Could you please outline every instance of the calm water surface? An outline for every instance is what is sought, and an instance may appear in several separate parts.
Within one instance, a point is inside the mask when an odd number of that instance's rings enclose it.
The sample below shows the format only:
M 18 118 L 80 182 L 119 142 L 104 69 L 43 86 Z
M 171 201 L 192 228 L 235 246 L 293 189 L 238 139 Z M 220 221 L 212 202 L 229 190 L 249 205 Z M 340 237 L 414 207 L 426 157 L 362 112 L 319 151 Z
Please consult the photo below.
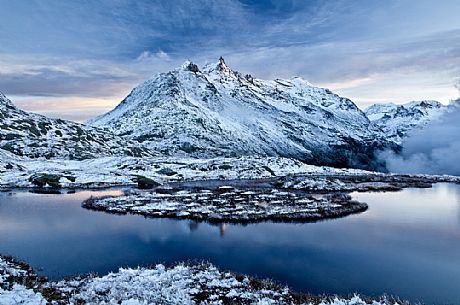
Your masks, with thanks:
M 335 220 L 303 224 L 264 223 L 245 225 L 213 225 L 182 220 L 150 219 L 134 215 L 120 216 L 86 210 L 80 207 L 82 201 L 92 195 L 121 192 L 117 190 L 99 192 L 85 191 L 62 195 L 47 195 L 24 192 L 0 193 L 0 253 L 12 255 L 28 262 L 40 273 L 54 280 L 79 273 L 96 272 L 102 274 L 116 270 L 121 266 L 146 266 L 151 264 L 193 260 L 207 260 L 222 268 L 241 273 L 272 278 L 281 283 L 285 283 L 297 290 L 311 293 L 346 294 L 356 292 L 372 296 L 386 293 L 414 301 L 423 301 L 429 304 L 460 304 L 460 186 L 441 184 L 432 189 L 409 189 L 394 193 L 369 193 L 353 194 L 355 198 L 370 203 L 368 212 Z

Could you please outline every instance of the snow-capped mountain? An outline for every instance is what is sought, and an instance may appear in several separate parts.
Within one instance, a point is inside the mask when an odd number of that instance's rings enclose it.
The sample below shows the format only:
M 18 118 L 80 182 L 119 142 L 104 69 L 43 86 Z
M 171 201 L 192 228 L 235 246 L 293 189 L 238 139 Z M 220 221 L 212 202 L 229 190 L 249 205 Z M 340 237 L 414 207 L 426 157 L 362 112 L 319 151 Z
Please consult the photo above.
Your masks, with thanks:
M 119 155 L 144 156 L 150 155 L 147 150 L 125 140 L 107 131 L 92 127 L 72 122 L 59 119 L 53 119 L 40 115 L 26 112 L 17 108 L 10 100 L 0 93 L 0 148 L 16 155 L 34 158 L 42 157 L 49 158 L 55 158 L 84 159 L 102 156 Z
M 436 101 L 415 101 L 400 105 L 397 105 L 392 103 L 384 104 L 376 104 L 369 107 L 365 110 L 365 113 L 372 122 L 382 129 L 389 139 L 394 142 L 400 144 L 402 140 L 410 131 L 423 128 L 426 125 L 433 120 L 438 118 L 447 111 L 448 107 Z
M 115 133 L 128 139 L 135 140 L 154 150 L 167 155 L 185 155 L 199 157 L 259 155 L 292 157 L 316 164 L 347 166 L 368 164 L 374 149 L 388 144 L 378 128 L 374 127 L 364 113 L 350 100 L 339 96 L 326 89 L 315 87 L 301 78 L 267 80 L 262 80 L 234 71 L 227 66 L 221 57 L 218 63 L 207 65 L 200 69 L 197 65 L 187 62 L 175 70 L 157 75 L 138 86 L 113 110 L 88 122 L 92 126 L 109 128 Z

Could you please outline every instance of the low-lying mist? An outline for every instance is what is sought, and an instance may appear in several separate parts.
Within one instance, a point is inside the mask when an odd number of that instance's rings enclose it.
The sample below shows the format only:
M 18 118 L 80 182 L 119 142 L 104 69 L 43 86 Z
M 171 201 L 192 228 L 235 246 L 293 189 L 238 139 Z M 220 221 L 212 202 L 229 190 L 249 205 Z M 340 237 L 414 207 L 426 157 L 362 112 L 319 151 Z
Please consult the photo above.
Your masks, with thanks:
M 387 169 L 391 172 L 402 173 L 439 174 L 460 175 L 460 98 L 450 104 L 451 110 L 422 129 L 412 131 L 402 144 L 402 151 L 398 154 L 388 151 L 382 153 L 378 156 L 385 161 Z

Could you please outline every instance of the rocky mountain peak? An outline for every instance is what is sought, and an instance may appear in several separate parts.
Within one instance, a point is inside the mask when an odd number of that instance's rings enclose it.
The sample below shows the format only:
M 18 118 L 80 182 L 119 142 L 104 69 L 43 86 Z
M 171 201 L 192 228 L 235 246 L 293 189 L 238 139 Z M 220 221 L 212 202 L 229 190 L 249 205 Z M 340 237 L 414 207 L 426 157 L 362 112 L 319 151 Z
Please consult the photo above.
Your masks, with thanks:
M 202 67 L 201 71 L 206 74 L 210 75 L 214 75 L 214 77 L 222 77 L 226 78 L 229 77 L 234 78 L 238 78 L 239 73 L 235 71 L 232 70 L 227 64 L 222 56 L 220 56 L 217 62 L 218 63 L 214 63 L 206 64 L 206 65 Z
M 220 72 L 231 70 L 226 64 L 224 58 L 221 56 L 220 56 L 218 64 L 218 68 Z
M 113 110 L 88 122 L 93 126 L 106 128 L 128 140 L 133 140 L 163 155 L 202 157 L 233 156 L 278 156 L 291 157 L 316 164 L 343 166 L 351 166 L 354 153 L 360 161 L 372 157 L 374 146 L 386 145 L 383 136 L 373 129 L 366 115 L 351 101 L 337 95 L 326 89 L 315 87 L 301 78 L 268 80 L 257 79 L 249 74 L 245 75 L 230 69 L 222 56 L 217 63 L 198 68 L 194 63 L 187 62 L 179 69 L 157 75 L 137 87 Z
M 190 61 L 187 61 L 181 66 L 182 70 L 194 72 L 195 73 L 200 72 L 199 66 L 194 63 Z

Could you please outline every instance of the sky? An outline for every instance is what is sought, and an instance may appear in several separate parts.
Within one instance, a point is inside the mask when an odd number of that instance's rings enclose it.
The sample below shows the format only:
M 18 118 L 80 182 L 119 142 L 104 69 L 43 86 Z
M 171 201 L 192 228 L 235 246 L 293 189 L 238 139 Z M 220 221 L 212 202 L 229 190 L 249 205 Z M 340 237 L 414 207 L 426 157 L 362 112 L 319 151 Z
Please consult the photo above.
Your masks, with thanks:
M 284 1 L 236 0 L 16 0 L 0 0 L 0 90 L 22 109 L 81 122 L 112 109 L 138 84 L 158 73 L 174 69 L 187 60 L 202 64 L 216 62 L 221 55 L 232 69 L 264 79 L 302 77 L 315 85 L 329 88 L 341 95 L 350 98 L 361 108 L 377 102 L 391 102 L 400 103 L 413 100 L 432 99 L 446 103 L 460 96 L 460 0 L 431 1 L 425 0 L 357 0 L 353 1 L 289 0 Z

